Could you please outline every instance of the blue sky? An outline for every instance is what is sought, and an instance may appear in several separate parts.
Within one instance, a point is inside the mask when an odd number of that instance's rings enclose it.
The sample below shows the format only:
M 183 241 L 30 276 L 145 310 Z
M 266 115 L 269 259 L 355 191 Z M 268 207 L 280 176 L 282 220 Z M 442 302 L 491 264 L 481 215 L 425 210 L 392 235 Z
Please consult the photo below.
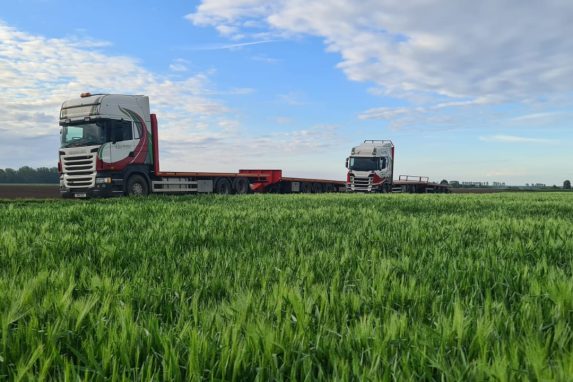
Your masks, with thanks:
M 131 1 L 90 3 L 74 1 L 37 0 L 13 1 L 2 5 L 0 21 L 0 167 L 55 165 L 58 142 L 57 114 L 60 103 L 85 91 L 147 94 L 159 118 L 162 168 L 168 170 L 234 171 L 240 168 L 283 168 L 288 175 L 343 179 L 345 175 L 344 160 L 352 147 L 365 139 L 392 139 L 396 145 L 396 174 L 426 175 L 435 180 L 446 179 L 558 184 L 573 176 L 571 114 L 573 79 L 573 42 L 564 37 L 573 33 L 573 4 L 567 1 L 551 1 L 526 6 L 520 1 L 453 2 L 436 0 L 414 0 L 405 4 L 382 0 L 357 2 L 349 0 L 208 0 L 183 2 Z

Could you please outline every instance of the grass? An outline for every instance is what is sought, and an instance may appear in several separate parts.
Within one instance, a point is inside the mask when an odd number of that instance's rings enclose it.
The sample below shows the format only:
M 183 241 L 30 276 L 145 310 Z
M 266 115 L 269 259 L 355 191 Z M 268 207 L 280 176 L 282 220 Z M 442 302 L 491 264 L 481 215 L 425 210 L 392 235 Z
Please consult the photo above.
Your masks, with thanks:
M 19 380 L 300 380 L 569 380 L 573 374 L 573 196 L 569 194 L 503 194 L 489 195 L 258 195 L 227 197 L 167 197 L 89 201 L 0 202 L 0 358 L 0 378 Z

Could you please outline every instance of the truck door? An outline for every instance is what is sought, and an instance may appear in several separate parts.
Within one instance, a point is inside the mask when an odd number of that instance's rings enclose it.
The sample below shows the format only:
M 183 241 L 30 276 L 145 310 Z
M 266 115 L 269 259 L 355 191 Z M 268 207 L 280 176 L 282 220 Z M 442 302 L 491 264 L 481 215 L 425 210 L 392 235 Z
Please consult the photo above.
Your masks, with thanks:
M 384 156 L 384 165 L 385 163 L 384 172 L 385 176 L 392 178 L 392 170 L 393 166 L 392 159 L 390 156 L 386 156 L 385 158 Z
M 131 163 L 135 160 L 135 155 L 134 151 L 139 141 L 139 132 L 134 127 L 132 121 L 120 120 L 113 120 L 111 123 L 111 131 L 112 137 L 110 146 L 111 154 L 111 160 L 114 165 L 116 170 L 120 170 L 125 166 Z

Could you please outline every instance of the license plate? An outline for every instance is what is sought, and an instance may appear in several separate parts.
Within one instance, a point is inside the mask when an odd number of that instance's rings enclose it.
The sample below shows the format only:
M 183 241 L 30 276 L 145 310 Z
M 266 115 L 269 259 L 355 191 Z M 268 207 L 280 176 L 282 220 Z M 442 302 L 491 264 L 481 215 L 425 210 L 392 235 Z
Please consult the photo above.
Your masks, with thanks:
M 87 196 L 87 194 L 85 193 L 75 193 L 74 196 L 76 198 L 86 198 Z

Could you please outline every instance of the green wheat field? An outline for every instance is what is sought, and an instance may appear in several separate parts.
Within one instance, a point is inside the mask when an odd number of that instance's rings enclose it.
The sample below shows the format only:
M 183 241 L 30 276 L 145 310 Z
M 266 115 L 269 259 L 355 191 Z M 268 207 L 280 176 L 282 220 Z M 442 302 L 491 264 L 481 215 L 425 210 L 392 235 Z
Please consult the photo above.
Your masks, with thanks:
M 573 193 L 506 194 L 479 195 L 274 195 L 159 197 L 81 201 L 0 201 L 0 380 L 297 380 L 573 380 Z

